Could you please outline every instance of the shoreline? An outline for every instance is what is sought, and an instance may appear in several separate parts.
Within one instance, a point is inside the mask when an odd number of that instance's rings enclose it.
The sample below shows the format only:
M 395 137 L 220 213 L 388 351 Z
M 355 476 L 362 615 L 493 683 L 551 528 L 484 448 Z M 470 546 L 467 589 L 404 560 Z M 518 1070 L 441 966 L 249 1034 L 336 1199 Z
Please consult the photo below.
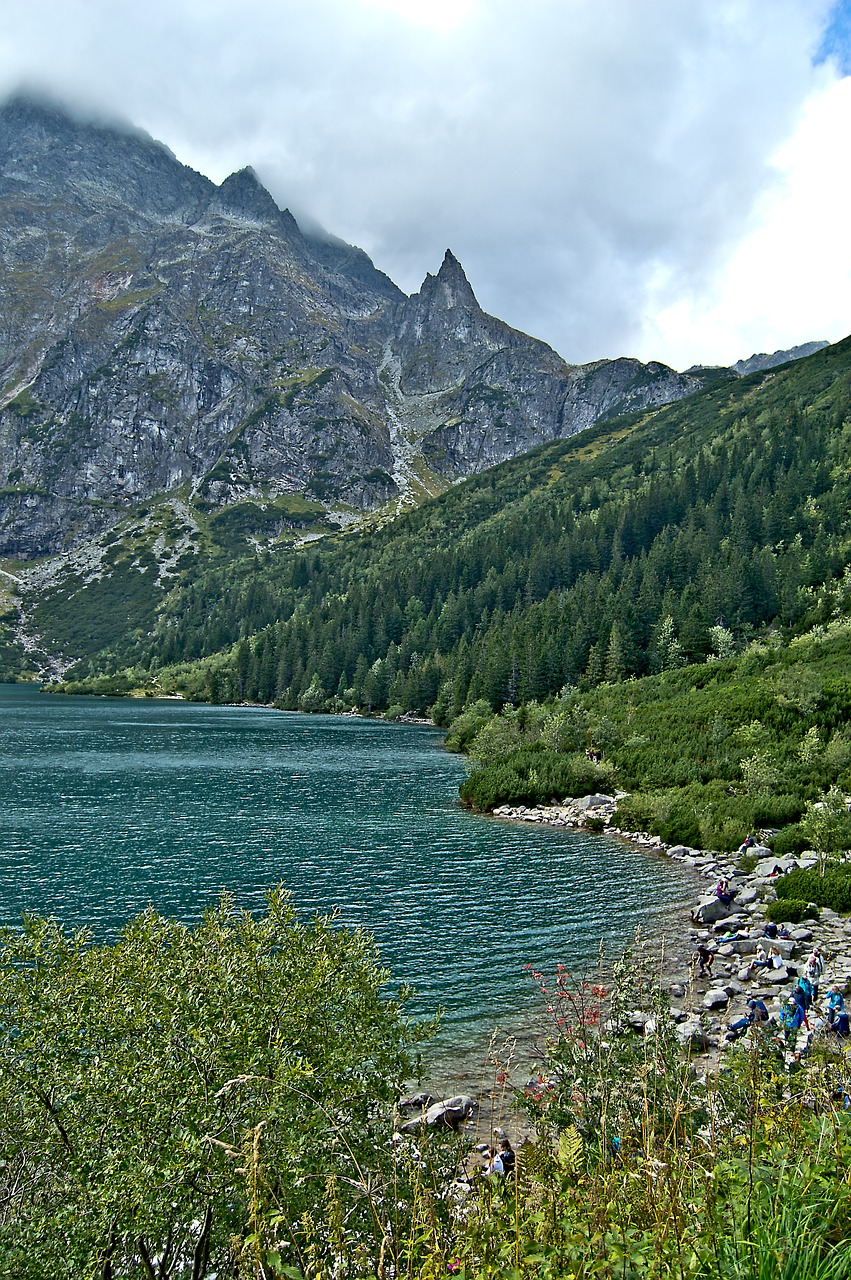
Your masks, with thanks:
M 790 926 L 788 939 L 765 937 L 765 907 L 776 898 L 776 875 L 817 862 L 815 854 L 776 858 L 765 844 L 751 850 L 758 862 L 749 873 L 736 866 L 735 855 L 665 843 L 660 837 L 620 829 L 612 823 L 617 797 L 597 795 L 553 806 L 497 806 L 490 816 L 506 821 L 549 825 L 588 832 L 624 841 L 637 850 L 671 859 L 694 870 L 695 898 L 672 906 L 671 919 L 678 922 L 676 938 L 638 931 L 641 945 L 658 960 L 662 987 L 668 997 L 680 1044 L 700 1075 L 715 1072 L 731 1043 L 725 1036 L 730 1023 L 748 1013 L 747 1000 L 760 997 L 768 1008 L 772 1027 L 776 1027 L 780 1007 L 788 999 L 813 947 L 820 946 L 827 967 L 820 981 L 820 1004 L 834 980 L 844 992 L 851 984 L 851 919 L 821 907 L 818 919 Z M 456 1093 L 467 1091 L 478 1100 L 480 1110 L 474 1126 L 477 1139 L 489 1128 L 511 1126 L 512 1141 L 533 1130 L 520 1113 L 510 1094 L 533 1073 L 547 1038 L 555 1032 L 542 1006 L 540 1018 L 513 1034 L 499 1028 L 498 1042 L 511 1035 L 516 1045 L 511 1065 L 516 1077 L 509 1085 L 497 1082 L 498 1064 L 479 1063 L 480 1088 L 473 1092 L 474 1072 L 471 1065 L 453 1073 L 426 1071 L 423 1080 L 444 1083 Z M 759 941 L 779 948 L 783 959 L 782 968 L 755 970 L 752 962 Z M 710 976 L 699 977 L 694 954 L 701 943 L 714 952 Z M 636 1009 L 618 1034 L 643 1034 L 650 1015 Z M 714 886 L 723 875 L 736 892 L 728 907 L 715 895 Z M 798 1046 L 806 1052 L 810 1034 L 800 1036 Z M 483 1088 L 488 1073 L 495 1083 Z
M 706 884 L 693 907 L 683 903 L 682 940 L 670 947 L 666 938 L 644 937 L 645 944 L 662 955 L 661 974 L 671 1002 L 672 1014 L 684 1030 L 681 1038 L 694 1054 L 715 1060 L 724 1048 L 724 1025 L 747 1013 L 747 1000 L 755 996 L 763 998 L 774 1016 L 790 994 L 812 948 L 819 945 L 827 963 L 820 984 L 821 996 L 835 980 L 844 991 L 851 983 L 851 921 L 822 906 L 817 919 L 789 926 L 789 939 L 765 938 L 765 907 L 776 898 L 776 878 L 795 868 L 816 865 L 815 852 L 777 858 L 767 845 L 757 845 L 750 851 L 757 860 L 752 872 L 739 869 L 734 855 L 679 844 L 669 845 L 657 836 L 620 829 L 612 823 L 620 792 L 616 797 L 595 795 L 553 806 L 498 806 L 492 813 L 497 818 L 595 831 L 625 841 L 644 852 L 654 852 L 694 869 L 697 884 Z M 782 968 L 759 973 L 751 964 L 759 941 L 778 946 L 784 961 Z M 698 977 L 692 957 L 699 943 L 710 946 L 714 958 L 710 977 Z M 730 881 L 735 895 L 728 907 L 715 896 L 714 885 L 722 876 Z M 705 1035 L 686 1037 L 685 1030 L 700 1017 Z

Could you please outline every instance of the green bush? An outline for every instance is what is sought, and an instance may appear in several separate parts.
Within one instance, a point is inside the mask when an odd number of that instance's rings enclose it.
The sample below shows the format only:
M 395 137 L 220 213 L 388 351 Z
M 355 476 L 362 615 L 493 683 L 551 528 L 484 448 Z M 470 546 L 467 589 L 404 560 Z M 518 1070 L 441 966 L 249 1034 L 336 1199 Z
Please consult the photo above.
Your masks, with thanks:
M 371 937 L 321 917 L 301 923 L 283 890 L 267 894 L 268 911 L 257 920 L 224 896 L 193 929 L 147 911 L 126 926 L 114 945 L 94 945 L 84 932 L 67 934 L 53 921 L 26 917 L 23 928 L 0 931 L 1 1018 L 7 1031 L 0 1055 L 0 1170 L 2 1275 L 20 1277 L 155 1276 L 139 1259 L 167 1259 L 155 1272 L 161 1277 L 237 1275 L 236 1252 L 246 1251 L 259 1189 L 242 1166 L 270 1170 L 263 1195 L 287 1206 L 292 1222 L 310 1214 L 320 1198 L 314 1188 L 334 1179 L 337 1210 L 353 1252 L 376 1234 L 369 1202 L 349 1176 L 352 1166 L 383 1160 L 382 1181 L 396 1173 L 387 1120 L 393 1099 L 414 1070 L 412 1047 L 427 1028 L 406 1016 L 407 988 L 391 995 Z M 315 1257 L 323 1274 L 345 1244 L 341 1225 Z M 290 1227 L 284 1264 L 298 1262 L 297 1233 Z
M 851 912 L 851 865 L 843 864 L 830 864 L 822 877 L 816 868 L 793 870 L 777 882 L 776 889 L 779 900 L 805 900 L 841 913 Z
M 484 812 L 502 803 L 548 804 L 565 798 L 583 796 L 610 785 L 612 769 L 606 764 L 596 765 L 580 754 L 567 756 L 543 749 L 539 743 L 514 753 L 508 759 L 476 768 L 461 785 L 458 792 L 464 802 Z
M 463 752 L 481 730 L 493 718 L 493 712 L 489 702 L 480 699 L 464 710 L 453 722 L 446 736 L 444 744 L 449 751 L 458 752 Z
M 774 854 L 779 857 L 799 854 L 809 847 L 809 842 L 799 822 L 782 829 L 772 841 L 772 849 Z
M 459 795 L 463 802 L 473 808 L 485 812 L 505 803 L 510 804 L 526 803 L 536 798 L 530 795 L 529 781 L 521 778 L 509 765 L 500 764 L 474 770 L 459 786 Z
M 792 899 L 779 898 L 766 907 L 765 914 L 768 919 L 778 923 L 783 922 L 796 924 L 806 919 L 819 919 L 819 910 L 817 906 L 802 899 L 790 898 Z

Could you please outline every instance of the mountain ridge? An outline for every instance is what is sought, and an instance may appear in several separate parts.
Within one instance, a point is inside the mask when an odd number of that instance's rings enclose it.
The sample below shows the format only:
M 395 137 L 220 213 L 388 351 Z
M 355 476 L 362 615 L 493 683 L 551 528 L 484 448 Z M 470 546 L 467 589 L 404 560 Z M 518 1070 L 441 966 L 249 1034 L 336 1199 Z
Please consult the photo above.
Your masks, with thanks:
M 391 503 L 396 510 L 459 479 L 553 438 L 563 438 L 613 413 L 674 400 L 702 385 L 701 378 L 626 358 L 572 366 L 545 344 L 484 313 L 454 254 L 409 299 L 359 249 L 303 232 L 291 213 L 279 208 L 250 167 L 231 175 L 218 186 L 178 161 L 166 147 L 139 132 L 79 120 L 52 106 L 19 95 L 0 109 L 0 308 L 6 319 L 0 339 L 0 554 L 27 559 L 71 547 L 112 526 L 139 505 L 164 495 L 215 510 L 254 502 L 283 512 L 292 494 L 318 501 L 343 521 Z

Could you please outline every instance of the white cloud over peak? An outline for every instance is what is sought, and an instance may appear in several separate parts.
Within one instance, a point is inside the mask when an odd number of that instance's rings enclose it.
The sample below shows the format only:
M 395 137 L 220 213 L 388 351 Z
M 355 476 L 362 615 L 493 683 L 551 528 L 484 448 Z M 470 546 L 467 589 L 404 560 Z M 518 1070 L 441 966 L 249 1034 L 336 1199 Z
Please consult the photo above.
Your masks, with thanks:
M 0 46 L 0 91 L 28 80 L 121 114 L 165 141 L 180 158 L 219 180 L 234 169 L 252 163 L 278 200 L 366 250 L 404 289 L 413 291 L 450 245 L 463 264 L 484 307 L 548 341 L 570 360 L 633 352 L 678 364 L 731 359 L 762 349 L 851 331 L 841 219 L 843 134 L 847 138 L 848 91 L 835 62 L 813 65 L 834 7 L 825 0 L 527 0 L 315 0 L 309 8 L 290 0 L 245 0 L 238 12 L 223 0 L 150 0 L 143 8 L 117 0 L 7 0 Z M 787 289 L 777 287 L 777 251 L 784 246 Z

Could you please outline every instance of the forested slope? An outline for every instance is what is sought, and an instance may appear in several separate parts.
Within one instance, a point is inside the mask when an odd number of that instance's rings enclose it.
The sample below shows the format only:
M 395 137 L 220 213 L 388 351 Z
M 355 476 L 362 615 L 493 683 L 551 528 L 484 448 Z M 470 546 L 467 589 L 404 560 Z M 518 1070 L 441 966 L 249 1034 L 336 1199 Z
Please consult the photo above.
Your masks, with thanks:
M 848 558 L 851 449 L 851 339 L 783 369 L 720 385 L 676 406 L 597 427 L 575 440 L 549 445 L 462 484 L 417 511 L 373 533 L 325 539 L 313 549 L 260 553 L 237 562 L 214 563 L 168 596 L 152 636 L 135 638 L 133 682 L 155 675 L 194 696 L 279 702 L 284 707 L 430 711 L 443 723 L 481 697 L 494 708 L 556 694 L 565 684 L 597 685 L 703 658 L 717 645 L 716 626 L 745 640 L 769 625 L 800 632 L 845 610 L 849 600 Z M 91 675 L 109 665 L 96 653 L 76 674 Z M 210 660 L 188 672 L 162 670 L 201 658 Z

